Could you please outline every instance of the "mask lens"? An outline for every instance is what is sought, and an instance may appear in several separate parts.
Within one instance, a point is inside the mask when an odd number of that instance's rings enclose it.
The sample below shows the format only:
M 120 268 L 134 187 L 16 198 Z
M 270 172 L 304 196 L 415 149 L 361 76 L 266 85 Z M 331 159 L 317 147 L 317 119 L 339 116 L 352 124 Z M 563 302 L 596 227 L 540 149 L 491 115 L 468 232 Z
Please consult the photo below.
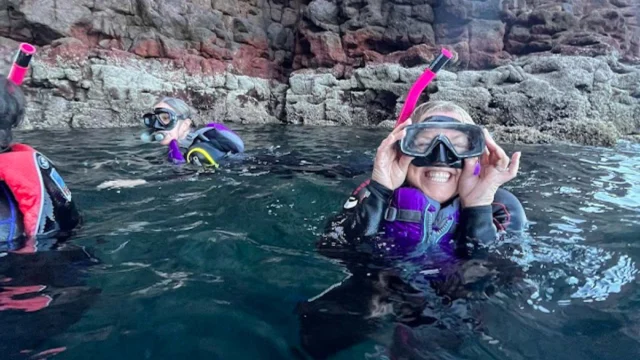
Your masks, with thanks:
M 429 155 L 439 143 L 444 143 L 449 150 L 455 153 L 455 155 L 461 158 L 471 157 L 480 155 L 484 149 L 484 140 L 482 129 L 478 126 L 469 124 L 453 123 L 424 122 L 406 127 L 407 133 L 401 143 L 401 149 L 405 154 L 416 157 L 425 156 Z
M 444 131 L 443 135 L 447 137 L 455 150 L 459 154 L 464 154 L 468 153 L 471 149 L 471 140 L 469 134 L 460 131 L 447 129 L 449 130 Z
M 171 115 L 167 113 L 158 113 L 157 115 L 161 124 L 165 126 L 169 125 L 171 122 Z
M 144 125 L 147 127 L 152 127 L 152 118 L 151 120 L 150 116 L 145 115 L 143 118 Z
M 175 116 L 169 112 L 162 110 L 155 110 L 155 113 L 148 113 L 143 116 L 143 121 L 145 126 L 152 129 L 161 130 L 170 130 L 174 127 L 175 123 Z
M 457 152 L 461 154 L 468 152 L 471 146 L 471 140 L 468 134 L 459 130 L 449 129 L 444 129 L 428 128 L 419 130 L 414 134 L 407 134 L 409 138 L 406 144 L 409 151 L 420 153 L 425 153 L 432 144 L 434 140 L 440 136 L 446 137 Z
M 407 133 L 407 138 L 406 147 L 408 151 L 419 153 L 425 153 L 432 143 L 434 139 L 438 136 L 439 129 L 424 129 L 415 131 L 411 134 Z

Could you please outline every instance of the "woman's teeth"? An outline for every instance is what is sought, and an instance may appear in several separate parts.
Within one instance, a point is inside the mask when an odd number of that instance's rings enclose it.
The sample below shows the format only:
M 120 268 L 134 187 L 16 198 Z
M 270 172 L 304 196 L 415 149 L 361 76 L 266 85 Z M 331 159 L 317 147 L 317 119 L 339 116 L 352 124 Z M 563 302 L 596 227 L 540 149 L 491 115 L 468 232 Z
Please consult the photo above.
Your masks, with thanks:
M 449 179 L 451 176 L 451 174 L 447 172 L 434 171 L 430 171 L 426 174 L 430 181 L 441 183 L 446 183 Z

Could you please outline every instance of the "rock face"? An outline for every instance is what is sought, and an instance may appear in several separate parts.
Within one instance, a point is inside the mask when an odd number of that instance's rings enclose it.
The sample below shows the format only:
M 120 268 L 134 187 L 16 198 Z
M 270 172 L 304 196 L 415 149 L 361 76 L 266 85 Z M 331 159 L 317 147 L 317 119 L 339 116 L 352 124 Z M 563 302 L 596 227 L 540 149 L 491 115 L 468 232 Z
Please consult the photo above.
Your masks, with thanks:
M 508 65 L 485 71 L 461 71 L 457 73 L 442 71 L 426 92 L 423 100 L 450 100 L 462 105 L 477 122 L 497 131 L 498 138 L 504 141 L 523 143 L 548 143 L 562 141 L 584 144 L 611 146 L 623 134 L 632 134 L 640 130 L 640 68 L 621 64 L 611 57 L 592 58 L 588 57 L 551 55 L 547 57 L 523 57 Z M 396 64 L 379 64 L 355 70 L 353 77 L 345 80 L 336 79 L 332 74 L 297 73 L 292 76 L 286 98 L 286 119 L 292 123 L 316 123 L 342 125 L 359 124 L 393 126 L 395 115 L 399 113 L 409 86 L 425 67 L 404 68 Z
M 619 57 L 629 60 L 637 60 L 640 55 L 640 32 L 638 20 L 640 16 L 640 3 L 632 0 L 338 0 L 314 0 L 303 10 L 299 30 L 300 38 L 294 61 L 294 69 L 299 68 L 342 65 L 348 67 L 360 67 L 369 63 L 386 62 L 398 62 L 406 67 L 426 63 L 432 52 L 443 45 L 457 51 L 460 67 L 466 69 L 481 69 L 502 65 L 516 56 L 545 52 L 558 54 L 595 56 L 617 53 Z
M 634 134 L 638 129 L 639 69 L 632 64 L 640 62 L 640 2 L 632 0 L 190 0 L 0 0 L 0 57 L 6 70 L 20 40 L 37 44 L 38 53 L 24 87 L 29 99 L 26 128 L 139 126 L 139 116 L 162 95 L 176 95 L 189 101 L 200 111 L 199 121 L 272 122 L 331 124 L 376 125 L 396 117 L 409 86 L 443 45 L 454 52 L 458 58 L 446 68 L 458 74 L 443 72 L 431 88 L 430 98 L 456 100 L 468 108 L 479 122 L 499 127 L 506 140 L 533 142 L 567 140 L 582 143 L 607 144 L 622 135 Z
M 76 39 L 55 40 L 51 47 L 45 49 L 41 55 L 42 60 L 32 63 L 30 85 L 24 89 L 29 98 L 25 124 L 27 128 L 105 127 L 141 126 L 140 115 L 156 102 L 160 95 L 176 96 L 186 100 L 198 110 L 200 116 L 195 121 L 203 123 L 216 119 L 229 121 L 259 123 L 280 122 L 274 114 L 281 113 L 287 86 L 281 83 L 262 78 L 234 74 L 219 68 L 214 68 L 204 59 L 186 57 L 179 62 L 158 60 L 148 61 L 126 52 L 115 53 L 85 47 Z

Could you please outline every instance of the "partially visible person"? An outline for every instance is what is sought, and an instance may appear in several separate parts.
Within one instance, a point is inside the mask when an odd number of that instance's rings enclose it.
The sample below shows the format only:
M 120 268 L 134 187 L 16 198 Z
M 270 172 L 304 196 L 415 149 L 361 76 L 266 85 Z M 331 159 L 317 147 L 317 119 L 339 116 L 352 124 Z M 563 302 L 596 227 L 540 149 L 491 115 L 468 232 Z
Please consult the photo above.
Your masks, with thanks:
M 0 248 L 4 250 L 15 250 L 25 252 L 32 252 L 38 250 L 38 239 L 68 236 L 82 221 L 69 189 L 54 165 L 46 156 L 25 144 L 13 143 L 13 131 L 21 122 L 24 116 L 25 96 L 20 88 L 0 74 Z M 18 240 L 25 240 L 25 244 Z
M 197 129 L 192 119 L 194 112 L 190 106 L 181 99 L 170 97 L 164 97 L 153 108 L 153 112 L 143 115 L 143 123 L 149 129 L 141 135 L 141 139 L 146 142 L 156 141 L 169 148 L 168 155 L 169 160 L 176 164 L 190 163 L 200 166 L 208 166 L 219 167 L 219 162 L 227 156 L 244 152 L 244 143 L 238 135 L 221 123 L 209 123 L 205 127 Z

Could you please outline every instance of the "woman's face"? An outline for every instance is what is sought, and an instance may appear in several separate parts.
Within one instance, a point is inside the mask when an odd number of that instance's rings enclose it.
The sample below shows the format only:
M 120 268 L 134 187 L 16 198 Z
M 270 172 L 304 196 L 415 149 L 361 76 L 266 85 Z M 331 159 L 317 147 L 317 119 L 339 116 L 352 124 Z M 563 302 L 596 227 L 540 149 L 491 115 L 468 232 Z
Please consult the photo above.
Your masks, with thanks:
M 458 194 L 458 183 L 462 170 L 448 167 L 418 167 L 412 164 L 409 167 L 407 174 L 407 180 L 410 185 L 421 190 L 426 195 L 430 198 L 440 203 L 444 203 Z M 460 117 L 454 113 L 446 112 L 440 112 L 436 113 L 428 113 L 424 118 L 437 115 L 450 117 L 460 120 Z M 448 134 L 446 129 L 438 131 L 446 136 L 454 143 L 460 139 L 455 139 L 455 132 L 452 134 Z
M 165 135 L 164 139 L 159 143 L 166 146 L 170 144 L 173 139 L 178 139 L 179 135 L 179 130 L 181 127 L 181 121 L 178 121 L 176 125 L 171 130 L 163 131 L 157 131 Z M 154 106 L 154 110 L 158 108 L 163 108 L 175 111 L 172 107 L 162 101 Z

